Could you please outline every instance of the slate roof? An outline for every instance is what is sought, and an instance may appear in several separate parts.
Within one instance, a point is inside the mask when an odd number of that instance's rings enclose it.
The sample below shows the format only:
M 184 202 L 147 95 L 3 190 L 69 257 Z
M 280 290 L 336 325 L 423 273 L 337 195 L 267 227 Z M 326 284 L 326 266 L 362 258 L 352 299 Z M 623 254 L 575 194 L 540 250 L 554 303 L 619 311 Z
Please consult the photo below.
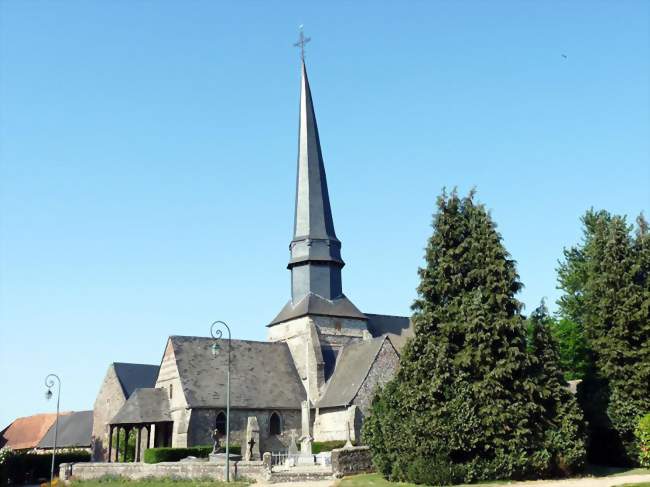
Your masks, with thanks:
M 270 326 L 299 317 L 307 315 L 311 315 L 334 316 L 346 318 L 366 319 L 366 317 L 347 297 L 343 296 L 339 299 L 329 300 L 315 294 L 310 293 L 294 305 L 291 300 L 287 303 L 276 317 L 266 326 Z
M 368 374 L 379 352 L 387 337 L 382 336 L 373 339 L 361 341 L 344 347 L 339 355 L 333 375 L 316 407 L 321 408 L 348 406 L 352 402 Z
M 374 338 L 384 335 L 388 335 L 398 352 L 400 352 L 409 337 L 413 336 L 413 327 L 408 317 L 373 314 L 366 313 L 368 320 L 368 329 Z
M 286 343 L 263 342 L 240 340 L 231 340 L 231 408 L 289 409 L 299 409 L 302 401 L 306 400 L 306 394 Z M 201 337 L 170 336 L 184 394 L 189 407 L 226 407 L 226 396 L 227 345 L 225 340 L 218 341 L 222 347 L 221 353 L 214 358 L 211 349 L 213 339 Z
M 170 408 L 166 389 L 161 388 L 140 388 L 135 390 L 131 396 L 111 420 L 110 425 L 127 424 L 154 423 L 172 421 L 170 413 Z
M 59 417 L 57 440 L 57 448 L 87 448 L 91 446 L 91 440 L 93 421 L 93 410 L 87 411 L 74 412 Z M 38 444 L 38 448 L 53 448 L 55 432 L 55 425 L 53 424 Z
M 113 367 L 124 392 L 125 397 L 128 399 L 136 388 L 149 388 L 154 387 L 158 376 L 159 366 L 146 364 L 123 363 L 115 362 Z
M 35 448 L 52 425 L 56 419 L 56 414 L 52 413 L 47 413 L 43 414 L 38 414 L 26 417 L 18 418 L 0 433 L 0 447 L 8 446 L 15 450 L 31 449 Z M 62 416 L 69 413 L 61 413 Z

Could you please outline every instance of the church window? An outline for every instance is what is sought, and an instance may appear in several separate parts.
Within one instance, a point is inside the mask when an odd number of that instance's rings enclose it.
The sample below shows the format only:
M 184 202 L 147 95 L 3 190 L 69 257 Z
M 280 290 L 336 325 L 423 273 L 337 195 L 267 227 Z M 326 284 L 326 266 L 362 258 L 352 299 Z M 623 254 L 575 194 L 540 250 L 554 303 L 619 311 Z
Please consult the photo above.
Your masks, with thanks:
M 173 384 L 169 384 L 169 399 L 172 399 L 173 395 Z
M 220 433 L 224 435 L 225 435 L 226 431 L 226 416 L 224 412 L 220 411 L 217 415 L 215 421 L 215 429 Z
M 279 414 L 275 412 L 273 412 L 270 417 L 269 424 L 269 433 L 272 435 L 277 435 L 281 434 L 281 420 Z

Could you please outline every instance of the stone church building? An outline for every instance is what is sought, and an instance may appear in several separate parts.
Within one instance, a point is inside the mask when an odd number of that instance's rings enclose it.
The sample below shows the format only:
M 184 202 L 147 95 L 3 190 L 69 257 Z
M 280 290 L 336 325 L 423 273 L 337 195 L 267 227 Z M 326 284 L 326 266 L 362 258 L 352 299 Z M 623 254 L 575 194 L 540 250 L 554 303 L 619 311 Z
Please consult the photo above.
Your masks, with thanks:
M 230 354 L 231 408 L 231 444 L 246 444 L 247 425 L 254 424 L 259 428 L 259 452 L 287 450 L 294 429 L 298 435 L 309 435 L 316 441 L 358 439 L 361 425 L 369 409 L 374 390 L 394 376 L 399 364 L 399 352 L 412 331 L 408 318 L 364 313 L 343 293 L 341 243 L 335 232 L 321 147 L 306 67 L 302 62 L 299 126 L 299 145 L 293 237 L 290 244 L 291 298 L 268 324 L 268 342 L 232 340 Z M 227 353 L 213 354 L 211 337 L 171 336 L 167 340 L 160 365 L 115 364 L 110 367 L 95 403 L 93 433 L 95 461 L 116 461 L 115 455 L 108 459 L 108 450 L 115 451 L 111 433 L 119 430 L 136 431 L 141 445 L 182 447 L 211 444 L 211 430 L 225 431 Z M 303 431 L 306 417 L 309 431 Z

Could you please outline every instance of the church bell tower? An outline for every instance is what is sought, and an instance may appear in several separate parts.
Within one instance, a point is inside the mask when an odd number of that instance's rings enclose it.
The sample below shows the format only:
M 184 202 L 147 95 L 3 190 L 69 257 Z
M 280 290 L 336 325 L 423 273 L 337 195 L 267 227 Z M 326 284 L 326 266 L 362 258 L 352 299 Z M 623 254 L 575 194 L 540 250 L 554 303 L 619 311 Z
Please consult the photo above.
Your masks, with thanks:
M 303 55 L 301 66 L 301 77 L 297 171 L 293 237 L 290 244 L 290 259 L 287 267 L 291 273 L 291 298 L 269 325 L 269 341 L 287 341 L 298 370 L 301 375 L 311 401 L 317 400 L 319 391 L 334 367 L 339 350 L 352 341 L 357 341 L 367 337 L 367 317 L 343 294 L 341 272 L 344 265 L 341 255 L 341 243 L 335 233 L 325 170 L 313 102 Z M 301 36 L 301 48 L 305 38 Z

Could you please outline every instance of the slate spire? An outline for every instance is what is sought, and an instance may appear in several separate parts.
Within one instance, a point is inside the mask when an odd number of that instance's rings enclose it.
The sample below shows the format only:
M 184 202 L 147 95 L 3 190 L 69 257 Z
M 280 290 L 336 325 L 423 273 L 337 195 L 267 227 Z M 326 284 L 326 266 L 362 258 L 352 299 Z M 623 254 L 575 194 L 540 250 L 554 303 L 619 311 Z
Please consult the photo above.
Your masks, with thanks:
M 287 267 L 291 272 L 291 299 L 270 325 L 305 315 L 314 314 L 362 319 L 367 319 L 342 293 L 341 269 L 344 265 L 340 252 L 341 244 L 335 233 L 330 203 L 326 176 L 311 92 L 305 64 L 303 58 L 301 66 L 301 87 L 299 121 L 299 135 L 293 239 L 290 245 L 290 259 Z
M 291 255 L 288 267 L 292 272 L 292 299 L 294 303 L 308 293 L 313 292 L 327 299 L 336 299 L 342 295 L 341 282 L 341 269 L 344 265 L 340 253 L 341 244 L 335 233 L 324 166 L 317 125 L 306 67 L 303 60 L 301 70 L 301 85 L 299 127 L 299 136 L 294 223 L 294 234 L 290 246 Z

